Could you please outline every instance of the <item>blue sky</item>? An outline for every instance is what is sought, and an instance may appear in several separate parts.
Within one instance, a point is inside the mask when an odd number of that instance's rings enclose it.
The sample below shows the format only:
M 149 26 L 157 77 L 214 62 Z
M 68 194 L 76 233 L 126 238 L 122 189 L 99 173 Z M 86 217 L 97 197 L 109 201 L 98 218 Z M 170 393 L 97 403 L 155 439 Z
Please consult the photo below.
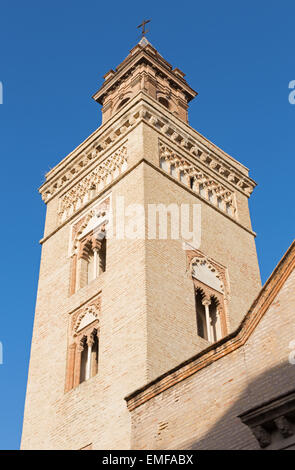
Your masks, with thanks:
M 137 25 L 145 18 L 151 18 L 149 40 L 170 63 L 184 71 L 189 83 L 200 95 L 191 103 L 189 117 L 191 126 L 250 168 L 250 174 L 259 184 L 250 200 L 253 227 L 257 234 L 257 247 L 263 283 L 294 238 L 294 143 L 295 106 L 288 102 L 288 83 L 295 79 L 294 56 L 294 29 L 295 1 L 250 0 L 246 1 L 220 0 L 170 2 L 163 0 L 113 2 L 53 0 L 49 2 L 1 0 L 0 8 L 0 80 L 3 85 L 3 102 L 0 106 L 1 205 L 2 227 L 1 233 L 2 259 L 1 281 L 2 291 L 0 337 L 4 352 L 4 363 L 0 367 L 0 449 L 18 449 L 20 439 L 40 256 L 39 240 L 42 236 L 45 208 L 37 189 L 43 181 L 45 173 L 100 125 L 100 108 L 90 97 L 102 83 L 102 75 L 121 62 L 139 39 Z

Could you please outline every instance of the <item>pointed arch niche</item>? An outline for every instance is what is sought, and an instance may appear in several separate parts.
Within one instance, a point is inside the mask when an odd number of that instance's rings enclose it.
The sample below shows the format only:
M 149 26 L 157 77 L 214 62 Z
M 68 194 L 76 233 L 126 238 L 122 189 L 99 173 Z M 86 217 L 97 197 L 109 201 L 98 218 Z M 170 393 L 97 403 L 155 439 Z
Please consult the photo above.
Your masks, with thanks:
M 197 330 L 197 334 L 212 344 L 227 335 L 228 329 L 227 307 L 229 296 L 226 269 L 196 250 L 188 252 L 189 264 L 189 270 L 194 286 Z
M 67 359 L 67 365 L 65 391 L 68 391 L 76 387 L 81 383 L 95 376 L 98 372 L 99 346 L 99 341 L 100 325 L 99 320 L 101 300 L 99 296 L 92 302 L 71 315 L 70 320 Z

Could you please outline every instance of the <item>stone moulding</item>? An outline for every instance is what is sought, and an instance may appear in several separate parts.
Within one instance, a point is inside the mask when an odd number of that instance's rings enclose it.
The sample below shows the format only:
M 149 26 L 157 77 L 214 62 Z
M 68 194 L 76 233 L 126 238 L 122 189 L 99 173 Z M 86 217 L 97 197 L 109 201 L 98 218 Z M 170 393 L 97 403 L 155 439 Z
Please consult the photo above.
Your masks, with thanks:
M 38 189 L 44 202 L 47 203 L 56 195 L 66 188 L 71 182 L 93 165 L 96 161 L 100 160 L 103 155 L 129 132 L 138 122 L 139 114 L 137 110 L 125 117 L 116 128 L 102 136 L 101 133 L 85 147 L 78 154 L 66 167 L 55 175 L 51 177 L 48 174 L 48 180 Z
M 146 122 L 167 138 L 190 154 L 194 159 L 201 161 L 204 166 L 209 168 L 244 194 L 249 197 L 257 184 L 243 172 L 239 167 L 247 171 L 244 166 L 238 163 L 231 157 L 181 121 L 181 128 L 169 119 L 171 114 L 168 110 L 156 110 L 160 105 L 142 91 L 130 101 L 130 105 L 124 110 L 124 114 L 117 119 L 117 123 L 110 127 L 110 123 L 104 127 L 100 128 L 82 144 L 79 151 L 79 147 L 68 156 L 56 167 L 48 173 L 46 182 L 39 188 L 43 201 L 46 203 L 57 194 L 66 188 L 70 183 L 98 160 L 113 146 L 141 122 Z M 58 168 L 62 163 L 63 167 Z
M 156 171 L 164 174 L 160 168 L 152 163 L 148 159 L 142 158 L 144 159 L 139 160 L 131 166 L 129 166 L 125 173 L 124 173 L 117 179 L 119 180 L 124 177 L 124 175 L 130 173 L 143 163 L 148 165 Z M 74 220 L 77 214 L 74 214 L 66 220 L 58 225 L 48 234 L 39 241 L 41 245 L 49 239 L 59 230 L 70 221 Z M 236 219 L 231 217 L 230 219 L 241 228 L 256 238 L 256 233 L 252 230 L 248 228 Z M 94 198 L 94 202 L 97 198 L 97 200 L 104 195 L 108 194 L 113 184 L 116 184 L 116 180 L 108 186 L 99 194 Z M 89 201 L 85 206 L 77 210 L 77 213 L 81 212 L 82 213 L 87 207 L 91 205 L 93 201 Z M 194 194 L 190 188 L 186 186 L 181 186 L 193 194 Z M 181 185 L 181 183 L 176 180 L 176 184 Z M 166 174 L 168 178 L 172 178 L 170 175 Z M 225 217 L 230 217 L 230 216 L 224 213 Z M 214 206 L 216 210 L 220 210 L 218 208 Z M 208 205 L 210 203 L 205 200 Z
M 276 431 L 278 431 L 283 445 L 284 445 L 283 441 L 294 435 L 294 423 L 293 425 L 295 409 L 295 391 L 294 389 L 289 392 L 261 404 L 239 415 L 239 417 L 244 424 L 247 425 L 252 432 L 259 443 L 261 448 L 266 448 L 272 443 L 272 439 Z M 292 444 L 294 443 L 295 439 L 293 437 Z
M 190 133 L 189 134 L 183 130 L 181 130 L 173 123 L 166 119 L 162 112 L 160 116 L 151 108 L 147 106 L 142 113 L 144 121 L 148 123 L 155 128 L 167 138 L 190 154 L 194 160 L 200 161 L 204 166 L 209 168 L 249 198 L 256 186 L 255 181 L 242 172 L 235 164 L 241 167 L 248 172 L 246 168 L 223 151 L 200 135 L 193 129 L 189 127 Z M 233 164 L 229 164 L 232 160 Z M 193 137 L 191 133 L 195 134 Z
M 76 337 L 82 326 L 83 328 L 89 325 L 94 321 L 99 321 L 99 318 L 101 310 L 101 295 L 99 294 L 92 300 L 88 302 L 82 307 L 78 309 L 70 315 L 70 329 L 69 334 L 74 337 Z M 85 322 L 83 327 L 83 320 L 88 315 L 88 322 Z
M 86 309 L 80 313 L 76 321 L 74 328 L 73 335 L 76 336 L 80 331 L 81 330 L 95 321 L 98 320 L 98 316 L 97 309 L 93 306 L 89 306 L 91 307 L 86 307 Z
M 69 252 L 69 256 L 72 256 L 73 254 L 77 254 L 77 250 L 80 239 L 83 233 L 87 228 L 92 219 L 97 219 L 94 227 L 89 228 L 89 232 L 97 232 L 99 227 L 107 227 L 109 219 L 108 221 L 109 214 L 111 207 L 111 193 L 103 199 L 99 201 L 93 206 L 77 220 L 72 224 L 72 228 L 70 236 Z
M 74 186 L 60 199 L 58 215 L 60 224 L 63 222 L 84 205 L 86 204 L 105 188 L 109 184 L 127 170 L 127 145 L 125 142 L 120 148 L 104 160 L 87 175 Z
M 219 182 L 214 180 L 210 175 L 204 172 L 199 168 L 164 144 L 163 142 L 159 141 L 159 152 L 160 166 L 162 169 L 182 183 L 188 186 L 201 197 L 218 207 L 232 217 L 237 218 L 237 211 L 235 198 L 235 194 Z
M 196 249 L 192 250 L 186 250 L 187 260 L 187 270 L 190 276 L 194 278 L 194 270 L 197 265 L 206 264 L 209 268 L 216 276 L 219 279 L 222 286 L 222 292 L 224 295 L 226 300 L 229 301 L 230 299 L 230 293 L 228 276 L 226 268 L 212 259 L 210 258 L 200 251 Z

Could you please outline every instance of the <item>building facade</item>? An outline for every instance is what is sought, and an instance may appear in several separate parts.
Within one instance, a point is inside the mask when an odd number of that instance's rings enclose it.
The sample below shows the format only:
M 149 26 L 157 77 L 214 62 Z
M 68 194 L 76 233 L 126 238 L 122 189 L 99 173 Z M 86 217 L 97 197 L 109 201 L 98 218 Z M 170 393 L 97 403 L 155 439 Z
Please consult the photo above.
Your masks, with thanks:
M 111 449 L 193 447 L 225 448 L 230 446 L 227 439 L 206 437 L 223 413 L 232 413 L 230 402 L 246 391 L 248 383 L 240 365 L 246 366 L 244 339 L 238 339 L 247 326 L 248 311 L 261 289 L 254 233 L 251 226 L 248 200 L 255 186 L 246 168 L 188 125 L 188 105 L 197 94 L 188 84 L 182 71 L 172 67 L 144 37 L 118 67 L 105 75 L 103 85 L 93 97 L 102 107 L 102 125 L 79 146 L 48 173 L 40 191 L 47 208 L 29 371 L 22 440 L 22 449 Z M 244 428 L 233 447 L 257 445 L 246 413 L 251 407 L 240 406 L 239 425 Z M 188 421 L 179 415 L 183 399 L 187 405 Z M 200 370 L 193 369 L 197 360 L 208 361 Z M 247 339 L 247 348 L 255 355 L 255 349 Z M 210 419 L 204 418 L 204 408 L 210 410 Z M 182 370 L 195 371 L 177 378 Z M 194 405 L 197 413 L 192 424 Z M 241 378 L 232 369 L 240 370 Z

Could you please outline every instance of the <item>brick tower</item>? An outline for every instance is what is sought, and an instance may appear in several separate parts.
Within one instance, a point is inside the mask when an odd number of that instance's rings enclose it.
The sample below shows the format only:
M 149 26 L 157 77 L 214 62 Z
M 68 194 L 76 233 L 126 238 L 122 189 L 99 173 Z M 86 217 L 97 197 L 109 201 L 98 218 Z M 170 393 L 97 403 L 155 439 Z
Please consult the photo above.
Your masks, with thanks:
M 261 287 L 254 237 L 249 216 L 248 199 L 255 185 L 244 166 L 210 142 L 188 125 L 188 104 L 197 94 L 187 83 L 181 70 L 172 67 L 144 37 L 118 67 L 105 75 L 103 84 L 93 98 L 102 105 L 102 125 L 46 175 L 46 181 L 39 189 L 47 208 L 27 391 L 22 441 L 22 449 L 129 449 L 131 440 L 130 416 L 124 397 L 232 331 L 237 327 Z M 173 235 L 172 212 L 181 206 L 197 207 L 199 234 L 198 242 Z M 151 236 L 149 207 L 155 210 L 158 231 L 167 211 L 168 236 Z M 133 222 L 142 216 L 143 236 L 137 234 Z M 194 227 L 194 212 L 188 210 L 189 223 Z

